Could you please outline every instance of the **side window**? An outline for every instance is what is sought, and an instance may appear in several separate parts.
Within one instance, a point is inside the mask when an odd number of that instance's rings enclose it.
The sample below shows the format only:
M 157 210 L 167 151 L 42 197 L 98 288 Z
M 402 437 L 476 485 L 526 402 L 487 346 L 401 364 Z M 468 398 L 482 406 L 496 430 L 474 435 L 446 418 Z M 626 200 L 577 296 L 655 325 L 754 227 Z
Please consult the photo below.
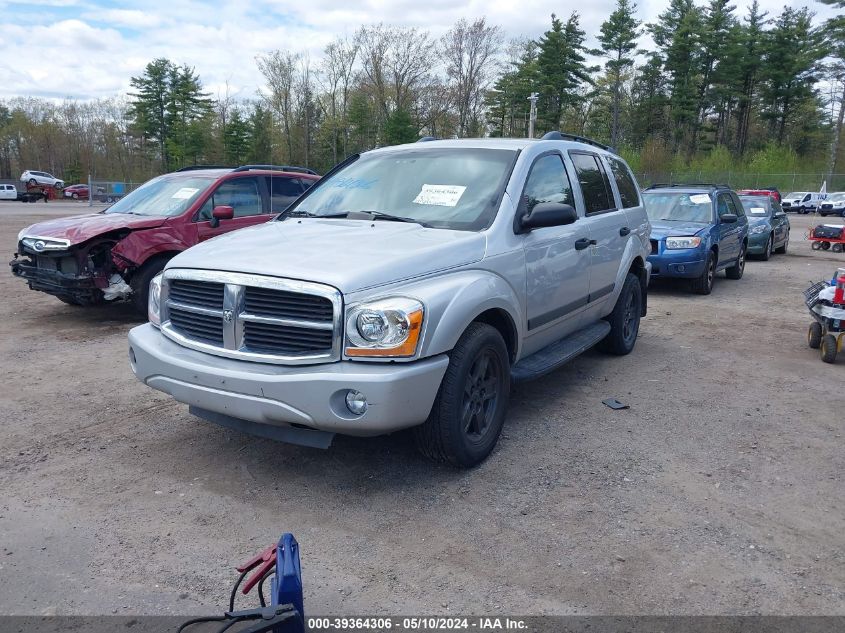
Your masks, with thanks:
M 309 179 L 302 178 L 300 181 L 302 185 L 303 190 L 306 190 L 310 188 L 316 181 Z
M 549 154 L 538 159 L 533 165 L 525 186 L 523 195 L 527 198 L 527 212 L 531 212 L 536 204 L 543 202 L 555 202 L 568 204 L 574 207 L 574 199 L 570 182 L 564 167 L 562 159 L 559 154 Z
M 201 221 L 211 219 L 213 208 L 217 206 L 231 206 L 234 210 L 234 218 L 262 214 L 262 205 L 257 178 L 251 177 L 225 181 L 216 189 L 200 210 L 199 217 Z
M 300 183 L 300 179 L 296 178 L 269 176 L 267 179 L 271 196 L 271 213 L 277 213 L 283 211 L 302 193 L 303 189 Z
M 802 200 L 802 202 L 805 202 L 809 201 L 811 197 L 810 194 L 807 194 Z
M 733 212 L 739 217 L 745 217 L 746 215 L 744 207 L 738 199 L 731 195 L 730 202 L 734 210 Z
M 585 201 L 587 215 L 615 209 L 615 205 L 607 176 L 595 155 L 586 153 L 569 152 L 574 165 Z
M 623 208 L 629 208 L 639 206 L 640 202 L 638 188 L 626 164 L 620 160 L 609 156 L 607 158 L 616 182 Z
M 720 194 L 717 199 L 717 205 L 718 214 L 720 217 L 726 214 L 737 214 L 737 211 L 733 202 L 729 194 Z

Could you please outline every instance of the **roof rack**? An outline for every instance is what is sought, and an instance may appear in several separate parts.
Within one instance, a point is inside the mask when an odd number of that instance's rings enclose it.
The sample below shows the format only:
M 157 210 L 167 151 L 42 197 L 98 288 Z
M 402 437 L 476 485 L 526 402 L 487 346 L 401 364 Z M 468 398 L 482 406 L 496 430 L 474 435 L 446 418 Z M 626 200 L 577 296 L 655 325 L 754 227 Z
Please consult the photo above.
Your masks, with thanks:
M 666 187 L 676 187 L 680 188 L 689 187 L 699 187 L 722 188 L 730 189 L 731 188 L 728 184 L 706 183 L 690 182 L 692 183 L 655 183 L 645 188 L 648 189 Z
M 227 169 L 231 168 L 231 165 L 192 165 L 186 166 L 175 171 L 182 172 L 198 170 L 211 169 Z
M 427 142 L 431 141 L 440 140 L 436 137 L 432 136 L 425 136 L 420 138 L 415 142 Z
M 601 143 L 589 138 L 577 135 L 567 133 L 563 133 L 559 131 L 550 131 L 543 135 L 542 140 L 565 140 L 579 142 L 597 147 L 616 154 L 616 150 L 610 146 Z
M 284 172 L 303 173 L 313 175 L 319 175 L 316 171 L 306 168 L 297 166 L 281 165 L 253 164 L 255 165 L 244 165 L 233 169 L 233 172 L 241 172 L 255 170 L 284 171 Z

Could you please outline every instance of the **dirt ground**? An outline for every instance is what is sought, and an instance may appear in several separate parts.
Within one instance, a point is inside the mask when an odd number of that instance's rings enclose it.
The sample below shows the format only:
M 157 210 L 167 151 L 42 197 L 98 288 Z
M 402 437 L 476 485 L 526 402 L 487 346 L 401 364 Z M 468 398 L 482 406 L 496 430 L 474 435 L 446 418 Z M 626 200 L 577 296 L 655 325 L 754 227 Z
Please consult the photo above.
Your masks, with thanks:
M 712 296 L 696 297 L 677 284 L 652 285 L 649 311 L 634 353 L 621 359 L 590 352 L 545 379 L 515 389 L 503 437 L 491 459 L 472 471 L 458 471 L 420 459 L 406 435 L 369 439 L 338 438 L 327 451 L 284 445 L 231 432 L 191 417 L 185 407 L 137 382 L 128 367 L 126 334 L 139 321 L 124 304 L 83 310 L 31 290 L 7 272 L 0 275 L 0 588 L 1 614 L 180 614 L 216 611 L 226 603 L 235 566 L 290 530 L 300 542 L 308 614 L 845 614 L 845 532 L 843 422 L 845 357 L 828 366 L 806 344 L 808 317 L 801 292 L 812 281 L 830 277 L 845 256 L 811 251 L 801 237 L 816 219 L 794 216 L 790 253 L 767 262 L 750 261 L 741 281 L 718 278 Z M 18 231 L 41 218 L 87 210 L 85 205 L 0 203 L 0 250 L 11 258 Z M 613 412 L 600 402 L 616 396 L 631 408 Z

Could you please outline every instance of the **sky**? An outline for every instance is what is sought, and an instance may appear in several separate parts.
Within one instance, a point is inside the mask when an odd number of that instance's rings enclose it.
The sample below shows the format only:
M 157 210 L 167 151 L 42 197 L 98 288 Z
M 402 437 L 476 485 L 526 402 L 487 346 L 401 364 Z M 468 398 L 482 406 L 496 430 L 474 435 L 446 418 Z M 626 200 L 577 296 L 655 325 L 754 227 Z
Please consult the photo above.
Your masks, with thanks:
M 57 100 L 105 98 L 127 93 L 130 77 L 140 75 L 147 63 L 158 56 L 195 67 L 207 91 L 216 98 L 227 93 L 236 100 L 255 98 L 263 83 L 255 62 L 256 56 L 278 48 L 307 52 L 313 62 L 318 63 L 325 45 L 338 36 L 352 36 L 361 24 L 383 23 L 428 29 L 435 37 L 443 34 L 460 18 L 486 17 L 488 23 L 500 25 L 506 38 L 525 37 L 537 38 L 549 28 L 551 12 L 564 18 L 577 9 L 590 46 L 596 46 L 596 34 L 617 0 L 593 0 L 586 5 L 576 2 L 553 2 L 538 0 L 464 0 L 227 0 L 204 2 L 197 0 L 131 0 L 123 3 L 104 0 L 0 0 L 0 97 L 33 96 Z M 638 17 L 645 22 L 652 21 L 666 6 L 669 0 L 640 0 Z M 807 1 L 760 0 L 761 7 L 774 17 L 785 5 L 797 8 L 808 5 Z M 813 0 L 808 4 L 820 21 L 832 15 L 834 10 Z M 737 16 L 745 14 L 752 0 L 735 0 Z

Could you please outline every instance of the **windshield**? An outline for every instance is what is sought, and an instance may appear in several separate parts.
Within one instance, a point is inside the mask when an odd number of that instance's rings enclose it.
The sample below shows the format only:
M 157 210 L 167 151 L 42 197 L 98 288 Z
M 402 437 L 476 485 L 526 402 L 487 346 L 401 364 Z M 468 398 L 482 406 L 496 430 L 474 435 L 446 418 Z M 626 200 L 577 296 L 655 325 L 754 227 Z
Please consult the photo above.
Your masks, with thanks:
M 828 201 L 837 202 L 839 202 L 845 200 L 845 193 L 834 193 L 829 196 Z
M 300 203 L 292 208 L 292 212 L 323 216 L 360 212 L 381 213 L 412 220 L 436 228 L 479 231 L 489 226 L 495 216 L 501 196 L 516 157 L 516 152 L 508 150 L 469 148 L 407 148 L 394 151 L 365 154 L 333 175 L 320 181 Z
M 767 200 L 759 196 L 740 196 L 740 200 L 748 216 L 749 220 L 756 218 L 764 218 L 770 216 L 770 211 L 768 207 Z
M 657 192 L 647 192 L 643 195 L 646 211 L 650 221 L 670 221 L 708 223 L 712 221 L 712 201 L 710 195 L 705 193 Z
M 202 177 L 176 177 L 160 176 L 149 181 L 123 198 L 107 209 L 104 213 L 123 213 L 139 215 L 169 217 L 178 215 L 185 211 L 192 202 L 214 182 L 214 178 Z
M 803 198 L 808 193 L 804 192 L 791 192 L 784 197 L 789 198 Z

